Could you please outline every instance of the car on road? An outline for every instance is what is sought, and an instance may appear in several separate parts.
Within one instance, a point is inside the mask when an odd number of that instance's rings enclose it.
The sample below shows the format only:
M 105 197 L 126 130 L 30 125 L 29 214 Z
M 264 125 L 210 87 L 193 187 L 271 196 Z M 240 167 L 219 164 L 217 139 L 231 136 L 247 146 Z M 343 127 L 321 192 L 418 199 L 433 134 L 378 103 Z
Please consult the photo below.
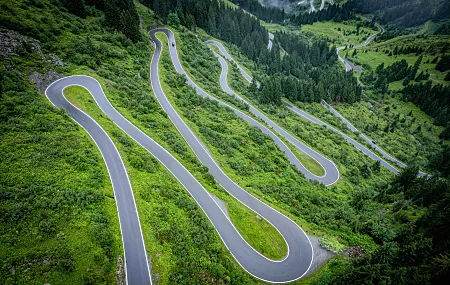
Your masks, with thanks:
M 377 142 L 372 140 L 372 143 L 375 144 L 377 144 L 375 143 Z

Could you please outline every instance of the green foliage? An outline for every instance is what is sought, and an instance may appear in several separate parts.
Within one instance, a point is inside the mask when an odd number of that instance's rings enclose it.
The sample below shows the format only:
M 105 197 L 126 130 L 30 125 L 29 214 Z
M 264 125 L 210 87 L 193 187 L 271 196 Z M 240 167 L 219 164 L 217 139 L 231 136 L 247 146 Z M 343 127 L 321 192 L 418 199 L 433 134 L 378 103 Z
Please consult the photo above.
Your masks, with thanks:
M 167 24 L 176 28 L 178 28 L 180 24 L 180 20 L 177 14 L 175 13 L 170 13 L 167 18 Z
M 83 17 L 83 19 L 86 15 L 86 10 L 85 1 L 83 0 L 63 0 L 64 5 L 68 10 L 71 13 L 80 17 Z
M 129 174 L 140 216 L 142 229 L 147 248 L 152 261 L 152 274 L 158 274 L 162 284 L 207 284 L 213 278 L 222 282 L 231 278 L 250 285 L 253 279 L 240 268 L 223 245 L 219 237 L 203 212 L 181 184 L 145 150 L 125 134 L 112 122 L 108 119 L 94 102 L 90 94 L 81 87 L 68 87 L 65 91 L 66 96 L 70 101 L 89 114 L 101 125 L 110 136 L 123 157 L 125 166 Z M 141 97 L 130 97 L 128 102 L 135 107 L 125 110 L 123 114 L 144 131 L 155 134 L 153 138 L 157 140 L 185 165 L 208 190 L 220 194 L 214 180 L 207 179 L 207 170 L 200 164 L 181 137 L 171 124 L 168 118 L 164 116 L 155 116 L 154 128 L 150 126 L 145 120 L 146 109 L 140 108 L 138 102 L 142 102 Z M 103 79 L 99 78 L 107 93 L 108 98 L 113 102 L 119 99 L 122 93 L 114 89 L 109 91 L 105 87 Z M 135 163 L 136 157 L 140 157 L 144 161 L 150 162 L 154 167 L 151 172 Z M 96 240 L 102 244 L 106 244 L 110 241 L 101 234 L 104 228 L 101 223 L 96 229 L 99 234 Z M 139 84 L 150 84 L 129 77 L 129 88 L 138 88 Z M 149 108 L 159 109 L 156 101 L 152 100 L 146 103 Z M 89 272 L 83 276 L 88 280 L 96 276 Z M 150 98 L 151 94 L 147 91 L 141 95 Z M 184 151 L 178 153 L 173 150 L 182 147 Z M 135 118 L 131 115 L 132 111 L 136 114 Z M 121 109 L 120 105 L 114 107 Z M 120 78 L 112 76 L 116 80 Z M 136 96 L 136 92 L 131 92 Z
M 115 278 L 117 255 L 122 254 L 116 209 L 114 203 L 110 203 L 107 197 L 113 195 L 107 172 L 99 152 L 86 133 L 63 112 L 52 107 L 44 96 L 37 93 L 31 85 L 16 71 L 5 71 L 0 82 L 3 92 L 0 101 L 1 134 L 0 153 L 2 159 L 0 163 L 0 222 L 1 234 L 0 257 L 3 261 L 0 274 L 6 283 L 50 282 L 55 283 L 80 283 L 86 269 L 95 270 L 103 282 L 114 282 Z M 23 66 L 19 65 L 17 70 L 23 70 Z M 96 259 L 104 260 L 101 264 Z
M 388 153 L 406 164 L 417 164 L 422 170 L 431 171 L 429 164 L 431 158 L 442 151 L 442 146 L 440 143 L 439 135 L 444 129 L 433 125 L 433 120 L 411 103 L 406 103 L 394 98 L 386 98 L 381 103 L 378 96 L 367 98 L 367 101 L 352 105 L 338 104 L 333 107 L 337 110 L 358 129 L 368 136 L 375 140 L 380 147 Z M 315 113 L 321 119 L 330 124 L 334 122 L 320 113 Z M 418 131 L 420 125 L 422 130 Z M 359 140 L 364 144 L 366 142 Z
M 105 0 L 104 4 L 105 20 L 107 25 L 123 33 L 123 34 L 134 42 L 138 42 L 141 38 L 140 30 L 139 26 L 140 22 L 139 17 L 137 13 L 136 8 L 132 0 Z
M 387 225 L 378 226 L 372 229 L 373 234 L 383 240 L 383 244 L 374 251 L 361 258 L 354 260 L 330 280 L 330 284 L 445 284 L 449 273 L 448 269 L 449 249 L 448 240 L 449 226 L 447 221 L 450 216 L 448 208 L 448 202 L 450 195 L 450 183 L 435 177 L 429 178 L 417 178 L 417 168 L 412 167 L 405 170 L 392 182 L 381 188 L 379 199 L 386 199 L 385 191 L 405 191 L 405 198 L 397 193 L 388 198 L 396 201 L 397 206 L 392 207 L 393 214 L 389 215 L 394 227 Z M 419 219 L 410 217 L 411 201 L 414 201 L 424 213 Z

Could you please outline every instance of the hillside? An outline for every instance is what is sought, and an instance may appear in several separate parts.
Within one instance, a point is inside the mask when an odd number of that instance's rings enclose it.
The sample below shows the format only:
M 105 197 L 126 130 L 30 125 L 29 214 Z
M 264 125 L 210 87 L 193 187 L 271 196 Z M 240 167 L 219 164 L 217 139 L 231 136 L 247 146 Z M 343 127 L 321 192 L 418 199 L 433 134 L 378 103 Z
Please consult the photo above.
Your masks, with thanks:
M 318 9 L 323 1 L 312 1 L 314 12 L 279 9 L 297 1 L 123 0 L 0 0 L 0 260 L 0 284 L 445 284 L 449 274 L 450 127 L 449 74 L 450 45 L 444 31 L 448 7 L 446 1 L 325 1 L 323 10 Z M 346 71 L 345 61 L 353 67 Z
M 356 1 L 347 1 L 347 9 L 355 9 L 357 12 L 365 14 L 372 14 L 379 19 L 382 24 L 386 24 L 389 27 L 395 27 L 402 29 L 419 26 L 430 20 L 437 22 L 448 20 L 448 16 L 450 13 L 450 2 L 443 0 L 398 0 L 392 1 L 384 0 L 380 1 L 376 0 L 360 0 Z

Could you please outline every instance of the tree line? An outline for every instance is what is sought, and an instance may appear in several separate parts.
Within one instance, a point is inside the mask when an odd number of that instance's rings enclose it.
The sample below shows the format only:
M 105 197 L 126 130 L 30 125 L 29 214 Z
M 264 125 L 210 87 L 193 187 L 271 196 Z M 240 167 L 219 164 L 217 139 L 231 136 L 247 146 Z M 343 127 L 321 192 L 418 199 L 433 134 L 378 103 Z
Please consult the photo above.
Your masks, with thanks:
M 416 1 L 406 0 L 351 0 L 345 3 L 345 8 L 363 14 L 376 14 L 379 18 L 381 23 L 391 25 L 400 28 L 400 29 L 405 28 L 418 26 L 423 24 L 429 20 L 436 22 L 447 19 L 450 12 L 450 2 L 445 0 L 420 0 Z
M 403 80 L 404 89 L 401 92 L 403 100 L 412 102 L 423 110 L 425 113 L 434 118 L 434 124 L 447 128 L 440 134 L 440 138 L 445 139 L 450 139 L 450 87 L 440 84 L 433 85 L 429 78 L 430 74 L 422 71 L 418 73 L 419 67 L 423 59 L 422 54 L 411 67 L 404 59 L 395 62 L 386 68 L 382 62 L 376 69 L 374 73 L 362 74 L 361 77 L 362 82 L 372 87 L 380 93 L 387 93 L 389 84 L 396 81 Z M 435 69 L 446 69 L 447 62 L 450 57 L 444 55 Z
M 232 9 L 223 3 L 216 0 L 212 1 L 208 0 L 140 0 L 143 4 L 154 10 L 156 14 L 166 21 L 169 15 L 178 17 L 182 25 L 194 31 L 197 26 L 203 29 L 209 34 L 215 37 L 241 47 L 244 54 L 252 59 L 256 59 L 267 46 L 268 38 L 268 32 L 265 28 L 261 26 L 260 21 L 246 13 L 241 9 Z M 251 47 L 242 47 L 251 42 Z
M 262 20 L 269 22 L 282 23 L 286 18 L 286 14 L 284 9 L 275 8 L 261 5 L 258 0 L 229 0 L 238 5 L 243 9 L 249 12 L 257 17 Z
M 267 55 L 259 58 L 257 62 L 260 66 L 264 66 L 265 73 L 270 76 L 256 79 L 261 81 L 262 88 L 258 89 L 251 85 L 249 89 L 250 96 L 255 97 L 263 104 L 273 104 L 277 105 L 281 104 L 281 97 L 283 96 L 294 102 L 298 101 L 305 102 L 319 102 L 323 100 L 330 102 L 334 100 L 349 103 L 353 103 L 359 101 L 361 97 L 361 88 L 358 84 L 356 79 L 351 73 L 347 73 L 340 68 L 337 64 L 336 47 L 330 48 L 326 42 L 321 40 L 314 41 L 310 44 L 309 42 L 289 33 L 277 32 L 275 36 L 276 43 L 280 44 L 289 55 L 280 57 L 280 50 L 277 44 L 273 45 L 272 51 L 266 50 Z
M 411 101 L 422 109 L 426 113 L 430 116 L 434 118 L 434 124 L 442 126 L 446 126 L 450 120 L 450 86 L 445 86 L 441 84 L 433 85 L 430 80 L 423 83 L 417 83 L 406 86 L 402 91 L 403 99 L 407 101 Z
M 139 29 L 139 17 L 134 4 L 132 0 L 62 0 L 61 3 L 57 0 L 55 2 L 63 5 L 71 13 L 80 17 L 85 18 L 88 14 L 87 6 L 92 6 L 104 12 L 105 16 L 105 24 L 109 27 L 114 29 L 122 33 L 135 43 L 141 39 L 141 35 Z
M 274 45 L 271 51 L 267 49 L 268 37 L 268 31 L 261 25 L 259 20 L 246 13 L 241 9 L 234 9 L 215 0 L 177 0 L 166 1 L 154 0 L 141 0 L 141 2 L 153 9 L 164 21 L 175 17 L 179 18 L 181 24 L 191 29 L 197 26 L 205 30 L 211 35 L 240 47 L 242 53 L 255 62 L 266 75 L 255 79 L 261 82 L 262 89 L 251 88 L 250 92 L 261 104 L 281 104 L 281 97 L 285 96 L 294 101 L 319 102 L 323 99 L 329 101 L 337 99 L 345 102 L 352 103 L 359 100 L 361 94 L 361 90 L 353 76 L 344 73 L 341 69 L 333 68 L 333 64 L 337 62 L 335 48 L 330 49 L 325 41 L 315 41 L 310 44 L 306 41 L 285 33 L 277 33 L 275 37 L 278 43 L 285 48 L 289 55 L 281 58 L 279 46 Z M 271 9 L 261 10 L 265 13 L 270 13 Z M 286 84 L 293 89 L 286 88 Z
M 349 8 L 347 2 L 341 6 L 338 4 L 334 5 L 330 5 L 327 9 L 323 9 L 312 13 L 308 13 L 292 14 L 290 17 L 290 22 L 298 25 L 302 25 L 311 24 L 315 22 L 322 21 L 328 21 L 332 20 L 338 22 L 339 22 L 351 19 L 355 17 L 353 10 Z

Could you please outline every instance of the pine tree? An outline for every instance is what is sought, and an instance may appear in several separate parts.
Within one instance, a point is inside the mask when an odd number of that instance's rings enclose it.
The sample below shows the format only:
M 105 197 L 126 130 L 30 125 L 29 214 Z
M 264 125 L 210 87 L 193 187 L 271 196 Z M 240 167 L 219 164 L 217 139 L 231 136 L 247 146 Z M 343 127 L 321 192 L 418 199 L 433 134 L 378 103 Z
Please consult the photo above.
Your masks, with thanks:
M 444 79 L 446 81 L 450 81 L 450 72 L 447 72 L 447 73 Z
M 167 24 L 173 27 L 178 28 L 180 24 L 180 19 L 179 19 L 177 14 L 175 13 L 170 13 L 167 17 Z
M 86 9 L 84 0 L 64 0 L 64 5 L 70 13 L 83 18 L 86 16 Z
M 449 125 L 439 134 L 439 138 L 446 140 L 449 140 L 450 138 L 450 125 Z
M 141 40 L 139 17 L 136 10 L 134 3 L 130 0 L 105 0 L 104 6 L 105 8 L 105 21 L 107 25 L 117 30 L 122 33 L 127 37 L 134 42 Z

